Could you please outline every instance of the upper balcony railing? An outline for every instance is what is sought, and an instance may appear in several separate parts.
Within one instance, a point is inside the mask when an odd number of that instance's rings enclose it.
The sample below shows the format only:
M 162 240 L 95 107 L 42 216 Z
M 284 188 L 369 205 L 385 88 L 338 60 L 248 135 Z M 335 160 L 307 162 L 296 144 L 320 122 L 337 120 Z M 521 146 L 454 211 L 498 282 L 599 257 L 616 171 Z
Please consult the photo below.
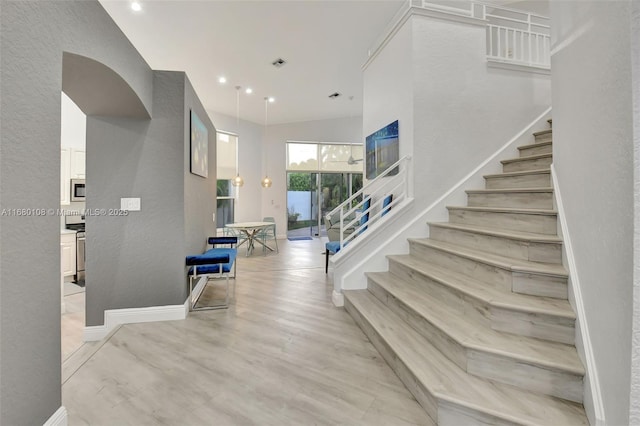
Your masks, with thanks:
M 431 11 L 451 16 L 481 20 L 486 22 L 486 53 L 488 61 L 524 66 L 546 70 L 550 70 L 550 18 L 533 13 L 501 6 L 475 1 L 448 1 L 408 0 L 400 9 L 393 19 L 384 35 L 380 38 L 369 52 L 371 56 L 385 44 L 389 38 L 406 19 L 412 9 Z
M 399 207 L 399 204 L 408 198 L 409 190 L 409 176 L 411 161 L 411 156 L 405 156 L 390 166 L 382 173 L 326 215 L 327 221 L 334 223 L 339 219 L 339 240 L 341 249 L 359 235 L 375 233 L 375 224 L 385 216 Z M 384 201 L 392 194 L 390 205 L 383 205 Z M 365 209 L 364 205 L 369 199 L 369 207 Z M 362 217 L 369 217 L 365 222 Z

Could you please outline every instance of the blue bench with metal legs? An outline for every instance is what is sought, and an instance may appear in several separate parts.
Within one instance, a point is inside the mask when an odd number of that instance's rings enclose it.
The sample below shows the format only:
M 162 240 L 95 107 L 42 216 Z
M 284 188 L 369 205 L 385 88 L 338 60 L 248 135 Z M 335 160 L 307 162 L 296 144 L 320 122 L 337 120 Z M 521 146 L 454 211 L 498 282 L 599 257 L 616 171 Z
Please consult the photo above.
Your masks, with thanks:
M 237 237 L 210 237 L 207 242 L 213 246 L 203 254 L 186 256 L 186 265 L 189 266 L 188 274 L 189 280 L 189 311 L 212 309 L 221 309 L 228 308 L 229 300 L 229 278 L 235 278 L 236 274 L 236 266 L 235 262 L 237 255 Z M 202 295 L 207 285 L 210 280 L 220 280 L 225 279 L 225 296 L 224 303 L 211 306 L 207 306 L 195 307 L 198 301 Z M 200 280 L 200 278 L 205 278 L 204 285 L 198 289 L 197 294 L 194 295 L 194 283 Z M 219 245 L 226 245 L 229 247 L 216 247 Z

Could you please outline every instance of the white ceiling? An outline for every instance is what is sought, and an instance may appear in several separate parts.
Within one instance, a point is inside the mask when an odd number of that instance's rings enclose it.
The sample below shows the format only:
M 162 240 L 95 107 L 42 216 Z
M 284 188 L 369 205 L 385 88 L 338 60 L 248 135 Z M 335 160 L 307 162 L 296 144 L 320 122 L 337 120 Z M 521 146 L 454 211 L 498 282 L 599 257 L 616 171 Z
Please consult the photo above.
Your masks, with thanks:
M 254 88 L 252 95 L 241 94 L 240 117 L 260 124 L 265 122 L 264 96 L 274 96 L 277 102 L 269 105 L 269 124 L 334 118 L 362 115 L 362 66 L 367 59 L 369 46 L 382 34 L 403 0 L 328 0 L 320 1 L 300 0 L 276 1 L 208 0 L 204 1 L 174 0 L 140 0 L 143 10 L 135 13 L 127 0 L 100 0 L 102 5 L 153 69 L 185 71 L 206 109 L 232 116 L 236 115 L 236 85 Z M 288 63 L 277 70 L 270 62 L 280 57 Z M 220 85 L 217 80 L 220 75 L 227 76 L 228 84 Z M 335 91 L 343 95 L 334 101 L 327 97 Z

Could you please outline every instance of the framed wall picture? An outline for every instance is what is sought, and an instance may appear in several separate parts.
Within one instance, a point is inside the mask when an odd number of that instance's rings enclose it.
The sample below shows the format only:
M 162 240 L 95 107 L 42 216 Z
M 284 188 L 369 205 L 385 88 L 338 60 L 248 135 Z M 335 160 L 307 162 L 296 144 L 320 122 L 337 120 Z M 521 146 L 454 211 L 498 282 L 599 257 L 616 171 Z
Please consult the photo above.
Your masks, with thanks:
M 190 114 L 190 169 L 191 173 L 206 178 L 208 177 L 208 131 L 206 127 L 196 114 L 191 109 Z
M 379 130 L 366 137 L 365 146 L 366 151 L 365 157 L 366 179 L 373 179 L 387 170 L 388 168 L 399 160 L 399 142 L 398 119 Z M 397 167 L 386 176 L 396 175 L 399 172 Z

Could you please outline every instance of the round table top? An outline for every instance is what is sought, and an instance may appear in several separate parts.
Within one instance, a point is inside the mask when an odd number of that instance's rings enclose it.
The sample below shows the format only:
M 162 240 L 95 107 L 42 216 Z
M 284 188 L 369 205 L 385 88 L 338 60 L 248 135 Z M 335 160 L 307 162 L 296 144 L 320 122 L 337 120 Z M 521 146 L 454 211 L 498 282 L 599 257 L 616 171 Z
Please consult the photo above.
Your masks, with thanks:
M 233 228 L 243 229 L 258 228 L 273 225 L 275 224 L 272 222 L 237 222 L 239 223 L 235 223 L 227 224 L 226 227 Z

